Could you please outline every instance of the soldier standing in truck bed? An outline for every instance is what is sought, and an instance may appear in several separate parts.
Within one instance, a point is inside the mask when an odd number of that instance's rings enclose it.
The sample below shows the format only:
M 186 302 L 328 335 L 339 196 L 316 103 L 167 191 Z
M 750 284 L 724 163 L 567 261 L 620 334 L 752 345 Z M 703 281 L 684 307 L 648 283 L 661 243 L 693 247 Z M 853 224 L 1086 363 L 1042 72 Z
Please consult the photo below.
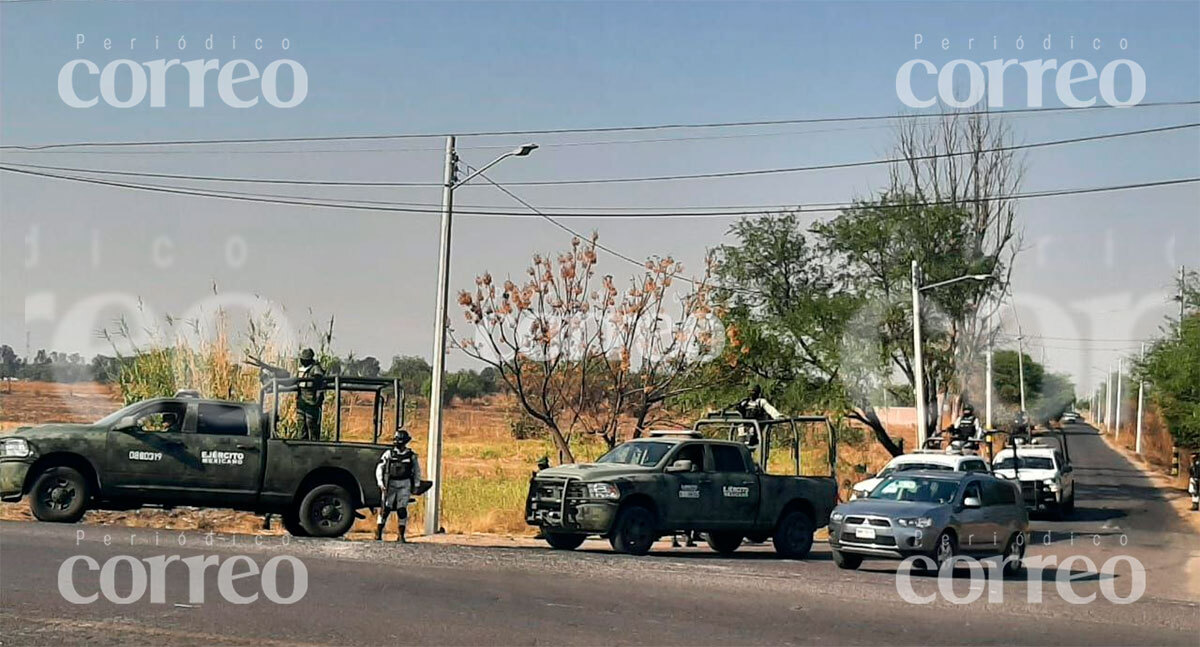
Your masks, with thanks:
M 299 365 L 296 377 L 297 393 L 296 405 L 300 424 L 301 438 L 309 440 L 319 440 L 321 429 L 321 414 L 324 392 L 322 388 L 323 369 L 315 359 L 315 354 L 312 348 L 306 348 L 300 352 Z

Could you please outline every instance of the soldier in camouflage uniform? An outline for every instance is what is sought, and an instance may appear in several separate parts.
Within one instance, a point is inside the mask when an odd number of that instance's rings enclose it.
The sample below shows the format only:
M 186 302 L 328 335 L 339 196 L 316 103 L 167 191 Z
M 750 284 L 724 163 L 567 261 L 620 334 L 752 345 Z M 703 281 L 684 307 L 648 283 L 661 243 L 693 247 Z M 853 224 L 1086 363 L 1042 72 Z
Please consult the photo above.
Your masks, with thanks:
M 300 426 L 300 437 L 309 440 L 319 440 L 321 431 L 321 412 L 324 394 L 321 382 L 324 375 L 323 369 L 315 359 L 315 354 L 312 348 L 306 348 L 300 353 L 299 366 L 296 377 L 297 391 L 297 399 L 296 403 Z
M 397 512 L 398 522 L 397 542 L 406 543 L 407 508 L 413 493 L 420 494 L 422 485 L 420 462 L 416 454 L 408 446 L 411 436 L 406 430 L 400 429 L 396 434 L 393 447 L 383 453 L 376 468 L 376 480 L 382 495 L 382 505 L 377 518 L 375 540 L 381 540 L 387 519 L 392 511 Z

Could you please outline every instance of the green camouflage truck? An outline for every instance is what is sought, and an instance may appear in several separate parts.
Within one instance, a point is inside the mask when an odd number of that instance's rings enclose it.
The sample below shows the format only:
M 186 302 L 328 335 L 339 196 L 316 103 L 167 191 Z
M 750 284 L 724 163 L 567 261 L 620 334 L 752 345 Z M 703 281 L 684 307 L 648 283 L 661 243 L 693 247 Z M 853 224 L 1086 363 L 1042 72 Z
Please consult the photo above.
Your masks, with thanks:
M 0 500 L 15 501 L 28 494 L 32 512 L 38 520 L 69 523 L 79 520 L 88 509 L 130 509 L 145 506 L 188 506 L 226 508 L 280 516 L 286 529 L 295 536 L 336 537 L 348 532 L 360 509 L 380 506 L 380 496 L 373 471 L 387 445 L 377 443 L 385 414 L 378 395 L 392 380 L 329 379 L 340 403 L 341 391 L 376 391 L 373 443 L 341 441 L 340 405 L 333 440 L 294 440 L 277 434 L 280 389 L 265 389 L 259 404 L 205 399 L 187 393 L 137 402 L 91 424 L 51 424 L 22 428 L 0 438 Z M 402 395 L 396 399 L 396 428 L 402 426 Z
M 690 431 L 660 432 L 619 445 L 593 463 L 564 465 L 543 470 L 531 476 L 525 511 L 527 523 L 538 527 L 551 548 L 576 549 L 590 534 L 607 538 L 615 551 L 643 556 L 660 537 L 681 532 L 703 531 L 710 548 L 724 555 L 733 552 L 746 540 L 758 542 L 771 538 L 777 553 L 786 558 L 803 558 L 809 553 L 816 528 L 827 525 L 831 510 L 839 503 L 836 480 L 831 476 L 802 476 L 796 421 L 829 423 L 823 418 L 791 419 L 762 423 L 751 420 L 709 418 Z M 772 446 L 789 466 L 794 458 L 795 473 L 784 475 L 768 473 L 780 463 L 769 458 Z M 785 430 L 789 424 L 794 441 L 790 447 L 770 429 Z M 756 450 L 745 442 L 722 438 L 755 438 Z M 831 434 L 830 461 L 837 457 Z M 783 446 L 791 450 L 785 454 L 777 451 Z

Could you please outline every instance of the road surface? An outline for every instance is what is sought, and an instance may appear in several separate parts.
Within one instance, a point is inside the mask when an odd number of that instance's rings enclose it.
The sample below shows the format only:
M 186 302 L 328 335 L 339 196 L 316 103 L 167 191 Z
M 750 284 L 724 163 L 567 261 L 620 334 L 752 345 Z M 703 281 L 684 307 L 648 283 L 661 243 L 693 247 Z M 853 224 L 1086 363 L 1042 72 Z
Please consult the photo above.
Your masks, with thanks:
M 897 592 L 896 563 L 870 560 L 857 572 L 838 570 L 820 543 L 807 561 L 778 561 L 767 546 L 748 546 L 727 559 L 702 549 L 674 550 L 662 542 L 651 557 L 612 555 L 604 542 L 590 541 L 578 552 L 559 552 L 540 547 L 494 548 L 431 544 L 398 545 L 324 540 L 285 540 L 277 537 L 217 536 L 177 532 L 130 528 L 9 522 L 0 524 L 0 634 L 3 644 L 343 644 L 675 644 L 698 645 L 765 644 L 1051 644 L 1055 645 L 1200 644 L 1200 596 L 1192 589 L 1200 544 L 1142 475 L 1085 426 L 1073 426 L 1070 446 L 1079 482 L 1077 513 L 1072 521 L 1036 521 L 1030 555 L 1085 555 L 1098 566 L 1116 554 L 1134 557 L 1146 566 L 1146 592 L 1132 604 L 1115 604 L 1104 598 L 1104 586 L 1128 596 L 1134 579 L 1127 566 L 1110 578 L 1076 563 L 1074 593 L 1097 596 L 1090 604 L 1071 604 L 1058 594 L 1052 571 L 1032 583 L 1017 579 L 997 583 L 1003 601 L 989 602 L 987 591 L 971 604 L 957 605 L 936 594 L 928 605 L 905 602 Z M 99 594 L 91 604 L 72 604 L 58 586 L 60 566 L 73 556 L 90 556 L 99 567 L 118 555 L 140 560 L 171 556 L 213 556 L 221 565 L 242 554 L 261 568 L 276 556 L 292 556 L 305 565 L 307 593 L 291 605 L 269 601 L 259 576 L 234 581 L 234 593 L 259 599 L 243 605 L 224 600 L 218 583 L 219 565 L 203 571 L 203 602 L 192 601 L 188 571 L 182 562 L 166 564 L 162 602 L 154 602 L 149 591 L 131 604 L 114 604 L 101 593 L 100 574 L 76 563 L 72 582 L 79 595 Z M 115 561 L 116 597 L 131 594 L 129 563 Z M 977 586 L 963 568 L 949 587 L 952 594 L 966 596 Z M 280 567 L 276 598 L 292 595 L 292 570 Z M 922 596 L 939 592 L 936 578 L 914 577 L 913 590 Z M 1029 602 L 1030 588 L 1042 591 L 1041 602 Z

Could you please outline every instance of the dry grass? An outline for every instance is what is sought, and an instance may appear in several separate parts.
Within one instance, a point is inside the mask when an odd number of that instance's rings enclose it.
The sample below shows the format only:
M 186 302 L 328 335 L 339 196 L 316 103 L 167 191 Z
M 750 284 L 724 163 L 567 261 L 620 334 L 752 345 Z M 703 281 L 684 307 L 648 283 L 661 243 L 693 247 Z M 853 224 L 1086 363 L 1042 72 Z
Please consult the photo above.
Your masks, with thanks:
M 443 491 L 443 525 L 449 533 L 477 533 L 532 534 L 532 530 L 524 523 L 523 510 L 529 476 L 541 456 L 556 456 L 551 443 L 545 439 L 514 440 L 508 427 L 509 403 L 495 396 L 474 403 L 457 403 L 445 411 L 443 457 L 445 476 Z M 116 387 L 97 384 L 68 384 L 14 382 L 11 393 L 0 392 L 0 431 L 49 421 L 84 422 L 94 421 L 120 407 L 122 399 Z M 172 511 L 89 512 L 89 522 L 173 529 L 198 529 L 219 532 L 263 532 L 259 516 L 225 510 L 179 509 Z M 850 484 L 866 477 L 854 468 L 858 465 L 873 474 L 890 458 L 869 436 L 858 446 L 843 442 L 839 448 L 839 485 L 847 492 Z M 370 440 L 372 408 L 369 397 L 343 393 L 343 437 L 352 440 Z M 413 449 L 427 462 L 427 411 L 421 408 L 409 409 L 406 427 L 414 433 Z M 579 461 L 593 460 L 605 451 L 603 443 L 592 438 L 576 439 L 573 446 Z M 30 519 L 27 504 L 0 504 L 0 519 Z M 350 537 L 367 539 L 374 529 L 374 518 L 357 521 Z M 816 466 L 824 462 L 824 446 L 805 449 L 803 465 Z M 411 528 L 418 534 L 423 529 L 424 496 L 412 510 Z M 784 452 L 775 452 L 771 464 L 789 460 Z M 912 429 L 894 432 L 901 437 L 912 437 Z M 332 406 L 326 406 L 326 418 L 332 418 Z M 269 533 L 282 533 L 277 523 Z M 392 424 L 389 413 L 385 426 Z

